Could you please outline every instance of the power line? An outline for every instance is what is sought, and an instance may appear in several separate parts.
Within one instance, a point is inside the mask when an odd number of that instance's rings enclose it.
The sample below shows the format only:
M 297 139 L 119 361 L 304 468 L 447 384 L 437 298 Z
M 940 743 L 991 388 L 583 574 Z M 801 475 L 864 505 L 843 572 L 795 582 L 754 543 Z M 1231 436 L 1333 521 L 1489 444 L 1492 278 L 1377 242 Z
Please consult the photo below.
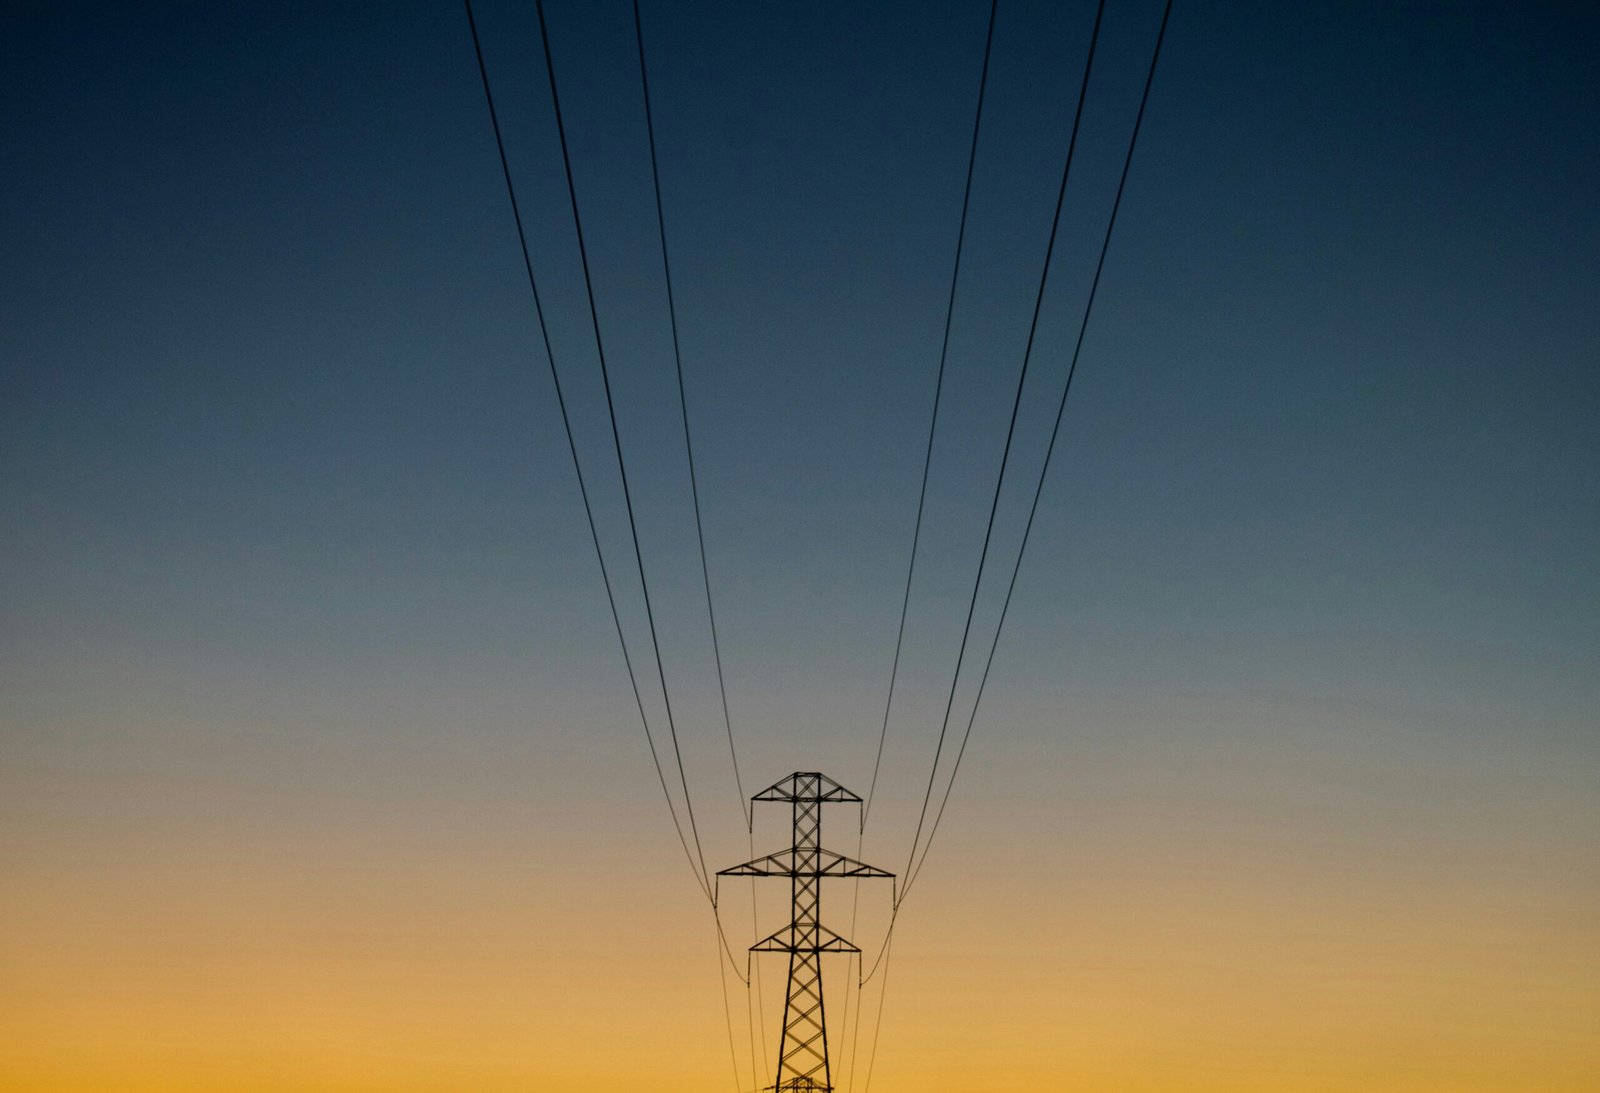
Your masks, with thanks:
M 727 695 L 708 564 L 698 488 L 698 479 L 687 406 L 687 400 L 675 304 L 675 296 L 665 226 L 664 204 L 661 190 L 646 53 L 639 1 L 633 0 L 633 11 L 654 196 L 681 415 L 688 465 L 698 547 L 718 684 L 740 815 L 746 826 L 752 858 L 755 854 L 753 839 L 753 806 L 745 799 Z M 759 931 L 754 902 L 755 883 L 752 878 L 752 936 L 759 939 Z M 764 1029 L 764 1002 L 758 988 L 755 995 L 759 1022 Z M 750 991 L 748 980 L 753 971 L 759 983 L 759 964 L 753 970 L 746 966 L 747 1003 Z
M 602 378 L 614 446 L 617 457 L 635 559 L 641 585 L 648 624 L 675 757 L 685 798 L 687 816 L 703 878 L 709 874 L 703 856 L 670 700 L 642 555 L 603 343 L 562 112 L 560 104 L 543 0 L 536 0 L 535 4 L 570 204 L 573 217 L 586 295 Z
M 764 1071 L 770 1069 L 767 1051 L 767 1042 L 765 1030 L 763 987 L 759 961 L 747 957 L 747 1017 L 748 1015 L 748 995 L 753 991 L 755 998 L 756 1029 L 759 1033 Z M 760 939 L 755 881 L 752 877 L 752 938 Z
M 759 999 L 760 983 L 758 965 L 751 954 L 747 953 L 746 998 L 746 1014 L 751 1044 L 752 1071 L 754 1072 L 756 1053 L 756 1042 L 759 1022 L 759 1032 L 761 1043 L 762 1067 L 764 1071 L 770 1069 L 767 1059 L 765 1036 L 764 1016 L 760 1011 L 761 1004 Z M 757 996 L 756 1008 L 752 1009 L 751 996 L 754 992 Z
M 1006 439 L 971 598 L 931 772 L 907 866 L 906 882 L 897 896 L 882 949 L 870 973 L 858 977 L 858 985 L 871 979 L 882 963 L 885 971 L 866 1079 L 869 1088 L 881 1023 L 888 964 L 899 907 L 919 876 L 944 815 L 983 697 L 1059 434 L 1141 128 L 1173 3 L 1167 0 L 1048 445 L 990 649 L 988 652 L 975 699 L 944 793 L 925 842 L 921 841 L 982 583 L 999 501 L 1008 468 L 1023 393 L 1059 228 L 1060 220 L 1104 11 L 1104 0 L 1099 1 Z M 668 787 L 630 659 L 549 338 L 470 0 L 465 1 L 472 37 L 525 267 L 592 539 L 639 715 L 676 831 L 697 880 L 711 903 L 722 947 L 728 949 L 717 912 L 717 898 L 708 883 L 708 875 L 693 812 L 691 797 L 672 711 L 628 481 L 559 100 L 543 0 L 535 0 L 568 191 L 578 242 L 588 304 L 659 680 L 695 849 L 691 852 Z M 719 652 L 683 378 L 638 2 L 633 3 L 674 352 L 706 597 L 731 756 L 743 815 L 747 817 Z M 997 3 L 992 4 L 929 437 L 892 674 L 872 782 L 876 789 L 906 622 L 953 314 Z M 723 995 L 737 1084 L 737 1052 L 733 1048 L 731 1015 Z M 748 992 L 751 976 L 741 976 Z M 865 1001 L 857 1008 L 857 1023 Z M 860 824 L 864 832 L 866 807 Z
M 858 839 L 858 859 L 861 855 L 865 827 L 879 777 L 901 656 L 931 467 L 931 461 L 946 368 L 978 147 L 999 0 L 991 0 L 973 122 L 953 264 L 944 320 L 935 388 L 919 492 L 911 549 L 888 691 L 869 791 L 862 809 Z M 857 1013 L 851 1036 L 851 1051 L 849 1057 L 849 1081 L 852 1089 L 858 1067 L 860 1013 L 866 1003 L 859 993 L 862 982 L 859 952 L 857 958 Z M 859 906 L 859 881 L 852 900 L 851 932 L 854 936 Z M 845 1027 L 850 1030 L 848 1015 L 849 995 L 847 986 Z
M 965 623 L 928 784 L 907 864 L 908 883 L 927 813 L 947 732 L 955 694 L 969 637 L 1010 455 L 1045 289 L 1060 225 L 1061 211 L 1069 179 L 1105 6 L 1105 0 L 1099 0 L 1097 7 L 1071 132 L 1021 368 L 1019 374 L 1010 420 Z
M 1100 251 L 1051 435 L 995 633 L 960 747 L 923 853 L 900 889 L 880 951 L 862 981 L 869 982 L 887 962 L 900 908 L 915 878 L 920 874 L 933 838 L 939 827 L 975 721 L 1010 604 L 1056 442 L 1066 403 L 1081 351 L 1148 100 L 1170 16 L 1172 0 L 1166 2 L 1151 60 Z
M 887 966 L 885 969 L 884 981 L 880 984 L 878 1006 L 874 1026 L 872 1046 L 862 1093 L 869 1093 L 872 1076 L 875 1065 L 876 1055 L 881 1037 L 881 1027 L 888 982 Z M 892 927 L 885 944 L 892 947 Z M 851 1078 L 853 1087 L 854 1075 L 853 1068 Z
M 698 544 L 720 696 L 740 812 L 748 827 L 752 808 L 745 799 L 729 710 L 706 553 L 695 461 L 690 429 L 672 275 L 666 235 L 664 209 L 659 174 L 648 73 L 639 2 L 634 0 L 633 10 L 658 228 L 685 445 L 687 454 Z
M 743 1084 L 740 1074 L 734 1032 L 722 955 L 719 951 L 716 956 L 729 1044 L 730 1056 L 734 1072 L 734 1080 L 737 1093 L 742 1090 Z M 752 1079 L 756 1078 L 752 1066 Z
M 463 0 L 507 193 L 513 214 L 520 250 L 555 393 L 596 557 L 599 565 L 609 607 L 631 687 L 653 763 L 679 840 L 698 885 L 708 900 L 714 902 L 713 894 L 702 868 L 698 869 L 669 790 L 657 747 L 648 722 L 621 622 L 607 565 L 604 556 L 560 378 L 556 365 L 522 219 L 473 11 L 471 0 Z
M 597 529 L 550 341 L 514 185 L 511 174 L 470 0 L 465 0 L 465 7 L 508 195 L 512 209 L 524 265 L 571 456 L 578 481 L 592 542 L 600 568 L 610 610 L 649 750 L 677 835 L 697 884 L 712 908 L 722 949 L 738 977 L 746 982 L 738 969 L 716 911 L 716 896 L 695 866 L 695 857 L 691 851 L 666 783 L 665 775 L 643 705 L 603 552 L 598 539 Z
M 891 908 L 889 924 L 886 929 L 884 939 L 870 969 L 866 971 L 860 980 L 863 986 L 872 980 L 879 970 L 880 966 L 885 964 L 896 927 L 903 893 L 902 889 Z
M 902 649 L 923 517 L 940 401 L 944 379 L 980 132 L 998 0 L 991 0 L 983 57 L 950 286 L 947 303 L 931 417 L 914 527 L 913 539 L 898 628 L 890 682 L 869 792 L 862 810 L 861 825 L 863 832 L 878 781 Z
M 914 870 L 908 875 L 900 896 L 901 901 L 920 872 L 945 809 L 967 745 L 993 661 L 1014 589 L 1056 443 L 1067 400 L 1080 356 L 1101 277 L 1158 62 L 1172 6 L 1172 0 L 1166 1 L 1141 98 L 1075 344 L 1049 442 L 995 632 L 976 694 L 974 703 L 950 777 L 926 844 Z
M 843 1030 L 840 1037 L 841 1045 L 839 1055 L 839 1069 L 842 1076 L 846 1074 L 851 1064 L 851 1053 L 853 1049 L 853 1042 L 850 1036 L 850 1014 L 852 981 L 848 974 L 851 962 L 859 953 L 846 953 L 846 982 L 844 992 L 844 1010 L 840 1024 Z M 854 982 L 859 983 L 859 975 Z M 842 1078 L 839 1084 L 845 1084 Z
M 685 799 L 685 806 L 703 880 L 709 876 L 694 815 L 692 800 L 677 734 L 664 667 L 637 527 L 607 363 L 578 201 L 570 154 L 560 102 L 548 27 L 542 0 L 537 0 L 535 5 L 565 177 L 578 247 L 585 291 L 603 384 L 614 447 L 617 458 L 634 555 L 646 612 L 647 621 L 675 758 Z M 733 1050 L 734 1035 L 731 1015 L 724 990 L 724 1011 L 736 1086 L 740 1083 L 736 1054 Z M 720 942 L 731 964 L 733 960 L 722 926 L 715 896 L 708 891 L 714 921 Z M 663 259 L 666 260 L 664 222 L 662 228 Z M 698 497 L 696 493 L 696 522 L 699 527 Z M 673 324 L 675 352 L 676 348 L 676 323 L 674 317 Z M 653 134 L 651 135 L 652 163 L 654 168 Z M 687 441 L 687 413 L 685 407 L 684 420 Z M 682 380 L 680 363 L 679 372 L 680 396 Z M 657 188 L 658 214 L 659 210 L 659 188 Z M 670 301 L 670 275 L 668 285 Z M 719 960 L 719 977 L 722 970 Z M 709 582 L 707 588 L 709 606 Z

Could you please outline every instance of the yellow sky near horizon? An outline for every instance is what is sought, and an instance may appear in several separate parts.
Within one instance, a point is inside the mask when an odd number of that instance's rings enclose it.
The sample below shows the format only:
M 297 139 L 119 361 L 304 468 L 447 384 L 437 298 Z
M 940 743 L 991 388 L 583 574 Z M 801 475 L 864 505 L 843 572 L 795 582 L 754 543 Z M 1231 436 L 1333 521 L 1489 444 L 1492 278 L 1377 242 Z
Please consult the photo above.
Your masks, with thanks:
M 46 1093 L 90 1090 L 351 1093 L 439 1090 L 727 1090 L 734 1087 L 707 915 L 661 828 L 660 802 L 639 794 L 588 816 L 572 805 L 600 774 L 578 758 L 520 771 L 550 791 L 544 799 L 499 787 L 463 797 L 459 762 L 392 767 L 342 796 L 323 787 L 290 793 L 241 764 L 224 777 L 191 771 L 115 783 L 92 777 L 83 757 L 7 794 L 7 880 L 0 901 L 0 1089 Z M 1076 796 L 1050 798 L 1048 775 L 980 760 L 966 801 L 905 914 L 889 976 L 889 999 L 871 1088 L 881 1091 L 1038 1090 L 1568 1091 L 1592 1088 L 1600 1074 L 1600 958 L 1595 943 L 1592 817 L 1578 777 L 1528 798 L 1504 768 L 1501 789 L 1467 801 L 1484 772 L 1426 773 L 1437 785 L 1405 803 L 1373 789 L 1405 763 L 1340 787 L 1339 762 L 1286 753 L 1161 773 L 1142 758 L 1121 773 L 1084 771 Z M 881 937 L 884 895 L 863 888 L 862 943 Z M 849 974 L 838 958 L 830 964 L 836 1065 L 843 1062 L 838 987 Z M 742 988 L 733 991 L 741 1075 L 749 1072 Z M 849 887 L 829 887 L 827 915 L 843 929 Z M 782 816 L 758 816 L 758 845 L 781 840 Z M 729 920 L 748 921 L 743 894 L 728 893 Z M 767 958 L 768 995 L 783 976 L 779 958 Z M 1150 780 L 1143 795 L 1118 780 L 1136 772 Z M 330 786 L 353 756 L 330 756 Z M 761 914 L 782 913 L 778 881 Z M 1006 841 L 1019 828 L 1035 832 L 1025 846 Z M 854 827 L 840 816 L 832 843 Z

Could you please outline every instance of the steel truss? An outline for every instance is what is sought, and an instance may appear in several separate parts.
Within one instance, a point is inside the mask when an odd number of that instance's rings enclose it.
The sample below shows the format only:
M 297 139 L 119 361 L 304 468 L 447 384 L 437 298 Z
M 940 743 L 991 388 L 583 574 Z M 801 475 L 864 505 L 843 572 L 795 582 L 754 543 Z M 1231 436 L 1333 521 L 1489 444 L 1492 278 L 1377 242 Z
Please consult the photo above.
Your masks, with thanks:
M 827 1045 L 821 957 L 826 953 L 859 953 L 857 946 L 820 923 L 821 882 L 825 878 L 892 878 L 894 874 L 823 848 L 820 844 L 822 805 L 830 803 L 860 803 L 861 798 L 819 772 L 797 772 L 752 797 L 753 802 L 787 802 L 792 806 L 793 846 L 719 872 L 717 876 L 786 877 L 791 880 L 792 922 L 750 947 L 753 952 L 781 952 L 789 954 L 789 969 L 777 1075 L 771 1089 L 779 1093 L 829 1093 L 833 1090 Z

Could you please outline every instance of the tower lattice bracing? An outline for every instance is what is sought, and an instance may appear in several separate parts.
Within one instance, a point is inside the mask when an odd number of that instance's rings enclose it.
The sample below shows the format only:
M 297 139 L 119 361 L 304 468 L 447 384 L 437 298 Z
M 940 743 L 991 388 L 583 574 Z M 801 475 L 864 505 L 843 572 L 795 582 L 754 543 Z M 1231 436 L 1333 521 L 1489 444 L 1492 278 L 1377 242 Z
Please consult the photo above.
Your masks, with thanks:
M 792 805 L 793 843 L 789 848 L 720 872 L 718 876 L 785 877 L 791 880 L 792 914 L 789 924 L 751 947 L 752 952 L 780 952 L 789 954 L 789 970 L 776 1080 L 769 1088 L 784 1093 L 831 1093 L 832 1087 L 828 1052 L 821 961 L 823 954 L 859 952 L 855 945 L 823 925 L 820 918 L 821 890 L 823 878 L 889 878 L 893 874 L 821 847 L 822 806 L 829 803 L 860 802 L 861 798 L 820 773 L 797 772 L 752 797 L 752 801 L 787 802 Z

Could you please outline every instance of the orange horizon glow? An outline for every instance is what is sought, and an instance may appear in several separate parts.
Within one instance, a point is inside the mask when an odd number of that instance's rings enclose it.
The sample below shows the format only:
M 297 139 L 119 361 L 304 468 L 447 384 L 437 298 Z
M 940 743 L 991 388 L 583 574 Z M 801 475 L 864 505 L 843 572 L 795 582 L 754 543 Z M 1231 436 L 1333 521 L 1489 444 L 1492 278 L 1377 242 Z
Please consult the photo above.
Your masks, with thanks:
M 154 774 L 143 788 L 99 784 L 96 809 L 69 816 L 59 803 L 89 792 L 82 773 L 22 788 L 28 851 L 13 838 L 4 903 L 6 990 L 0 1002 L 0 1088 L 19 1090 L 417 1091 L 433 1089 L 728 1089 L 734 1082 L 706 915 L 647 797 L 603 817 L 574 815 L 583 782 L 599 778 L 587 762 L 528 777 L 565 776 L 568 788 L 545 803 L 520 798 L 501 775 L 469 806 L 454 798 L 477 761 L 430 788 L 423 766 L 396 765 L 349 797 Z M 897 941 L 873 1089 L 1362 1090 L 1578 1090 L 1595 1075 L 1599 968 L 1589 922 L 1561 910 L 1596 894 L 1583 843 L 1529 842 L 1519 824 L 1589 821 L 1575 795 L 1515 806 L 1504 794 L 1419 836 L 1415 818 L 1453 812 L 1422 800 L 1329 824 L 1345 795 L 1295 785 L 1311 757 L 1258 755 L 1253 787 L 1218 766 L 1166 778 L 1165 793 L 1138 799 L 1102 782 L 1102 800 L 1050 801 L 1042 775 L 1003 798 L 981 789 L 908 905 Z M 1007 825 L 1060 826 L 1055 850 L 1005 850 Z M 838 957 L 828 965 L 835 1064 L 841 1066 L 840 985 L 853 975 Z M 864 887 L 859 937 L 880 939 L 884 910 Z M 731 989 L 741 1075 L 750 1071 L 742 989 Z M 767 957 L 767 1029 L 773 1033 L 782 958 Z M 845 929 L 849 882 L 834 883 L 824 915 Z M 750 908 L 733 889 L 723 899 L 736 938 Z M 758 819 L 757 846 L 779 838 L 780 821 Z M 1385 836 L 1399 806 L 1411 816 L 1410 832 Z M 565 823 L 565 842 L 552 846 L 539 832 Z M 782 913 L 780 892 L 761 904 L 765 919 Z M 879 983 L 867 990 L 869 1024 Z

